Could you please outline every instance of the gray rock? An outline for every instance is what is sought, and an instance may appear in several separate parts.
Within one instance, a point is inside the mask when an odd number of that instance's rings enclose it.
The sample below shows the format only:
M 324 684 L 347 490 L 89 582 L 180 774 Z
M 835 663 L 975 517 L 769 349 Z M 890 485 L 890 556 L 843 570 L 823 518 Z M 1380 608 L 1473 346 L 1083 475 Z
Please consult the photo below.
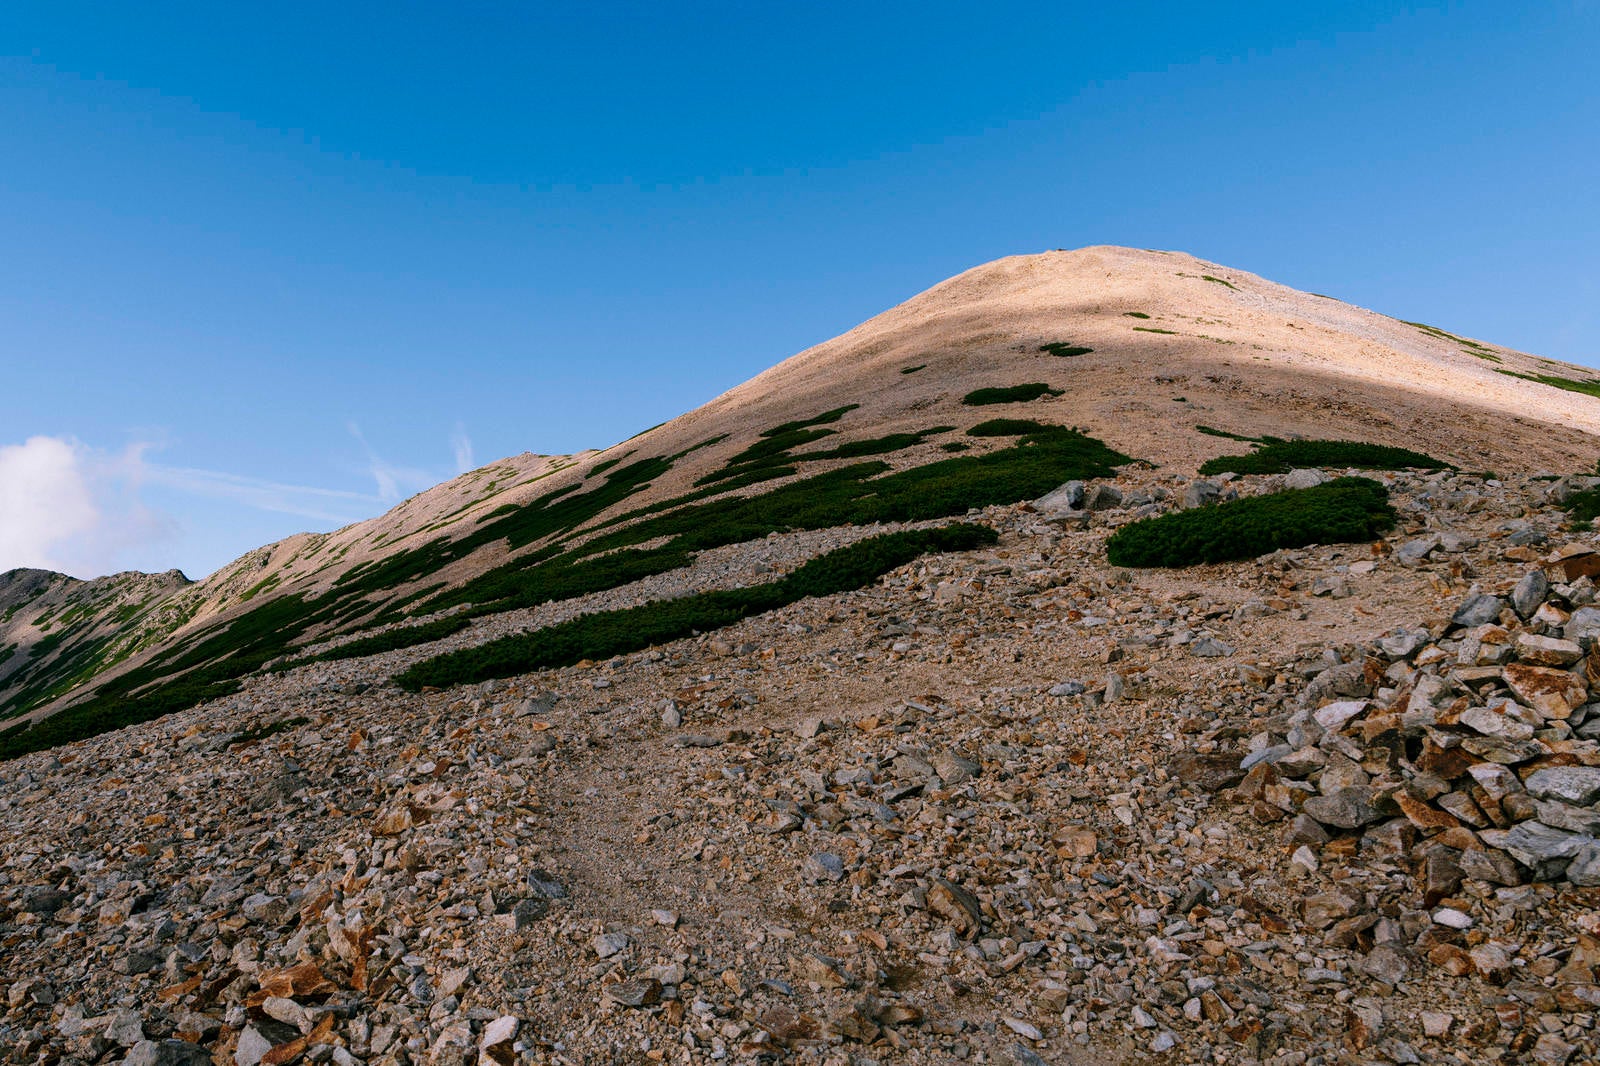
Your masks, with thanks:
M 145 1040 L 142 1015 L 136 1010 L 123 1009 L 115 1013 L 106 1027 L 105 1035 L 112 1043 L 122 1047 L 132 1047 Z
M 1600 767 L 1576 766 L 1559 766 L 1537 770 L 1525 780 L 1526 790 L 1539 799 L 1554 800 L 1579 806 L 1588 806 L 1600 799 Z
M 1477 594 L 1464 601 L 1451 618 L 1452 624 L 1470 627 L 1497 622 L 1505 605 L 1499 597 L 1487 594 Z
M 273 1047 L 273 1043 L 254 1026 L 247 1026 L 240 1034 L 234 1056 L 235 1066 L 258 1066 L 262 1059 Z
M 1113 485 L 1105 483 L 1100 483 L 1087 493 L 1085 500 L 1085 507 L 1090 511 L 1102 511 L 1115 509 L 1121 507 L 1123 503 L 1123 496 L 1120 490 Z
M 1083 683 L 1075 680 L 1067 680 L 1054 685 L 1047 691 L 1050 696 L 1066 697 L 1082 695 L 1087 689 Z
M 1486 830 L 1481 835 L 1485 841 L 1503 849 L 1524 866 L 1534 870 L 1536 876 L 1547 879 L 1558 876 L 1585 845 L 1593 843 L 1592 839 L 1580 834 L 1554 828 L 1535 821 L 1527 821 L 1519 824 L 1504 832 Z
M 1300 468 L 1292 470 L 1284 476 L 1283 484 L 1286 489 L 1307 489 L 1326 483 L 1329 479 L 1322 471 L 1312 468 Z
M 1274 763 L 1291 754 L 1294 750 L 1289 744 L 1278 744 L 1268 746 L 1249 753 L 1240 763 L 1240 769 L 1247 771 L 1256 765 L 1262 763 Z
M 1545 600 L 1549 591 L 1549 583 L 1542 570 L 1535 569 L 1525 574 L 1515 587 L 1511 595 L 1512 606 L 1521 619 L 1527 620 Z
M 1198 657 L 1224 657 L 1234 654 L 1236 648 L 1213 637 L 1206 636 L 1194 641 L 1189 647 L 1190 653 Z
M 1567 867 L 1566 876 L 1572 884 L 1582 887 L 1600 887 L 1600 842 L 1590 842 L 1580 848 Z
M 803 862 L 801 868 L 801 876 L 806 880 L 813 883 L 825 881 L 837 882 L 842 880 L 845 875 L 843 862 L 837 854 L 826 852 L 811 854 Z
M 1077 480 L 1067 482 L 1034 502 L 1033 506 L 1037 511 L 1048 514 L 1075 511 L 1083 508 L 1085 496 L 1085 487 L 1084 482 Z
M 1214 482 L 1201 479 L 1190 482 L 1185 488 L 1180 501 L 1180 507 L 1186 510 L 1211 505 L 1219 500 L 1222 491 L 1221 486 Z
M 981 774 L 982 770 L 981 764 L 949 751 L 935 754 L 930 761 L 935 771 L 946 786 L 958 785 Z
M 626 951 L 632 944 L 631 938 L 620 932 L 598 934 L 592 941 L 592 946 L 597 956 L 601 959 L 607 959 Z
M 212 1059 L 210 1053 L 198 1045 L 175 1039 L 169 1039 L 158 1042 L 146 1040 L 133 1046 L 122 1061 L 123 1066 L 210 1066 Z
M 1309 797 L 1303 805 L 1302 811 L 1321 824 L 1344 829 L 1354 829 L 1382 819 L 1383 815 L 1373 808 L 1371 789 L 1362 787 L 1349 787 L 1338 790 L 1330 795 Z
M 1579 807 L 1552 800 L 1537 800 L 1537 820 L 1546 825 L 1591 836 L 1600 837 L 1600 809 L 1592 807 Z
M 1563 635 L 1566 639 L 1585 644 L 1600 636 L 1600 608 L 1584 606 L 1574 611 L 1563 629 Z
M 1440 548 L 1441 542 L 1436 535 L 1412 540 L 1404 543 L 1394 551 L 1394 558 L 1403 565 L 1416 566 L 1425 561 L 1432 553 Z

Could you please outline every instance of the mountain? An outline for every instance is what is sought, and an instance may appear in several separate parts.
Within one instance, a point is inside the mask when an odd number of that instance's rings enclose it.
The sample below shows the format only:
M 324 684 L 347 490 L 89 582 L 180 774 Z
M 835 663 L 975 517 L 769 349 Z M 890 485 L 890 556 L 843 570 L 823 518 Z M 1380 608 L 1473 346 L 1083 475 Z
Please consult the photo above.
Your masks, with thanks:
M 375 521 L 261 548 L 200 583 L 175 573 L 81 581 L 33 570 L 0 579 L 9 700 L 22 716 L 0 738 L 0 1039 L 7 1062 L 174 1064 L 884 1063 L 1600 1062 L 1593 1010 L 1600 1001 L 1600 533 L 1593 374 L 1427 326 L 1404 323 L 1177 254 L 1096 248 L 1003 260 L 964 274 L 662 426 L 600 452 L 510 459 L 434 488 Z
M 303 534 L 253 551 L 200 583 L 126 575 L 86 582 L 21 572 L 9 575 L 0 597 L 0 715 L 32 723 L 78 707 L 77 722 L 28 743 L 66 739 L 222 694 L 255 669 L 332 638 L 368 632 L 447 609 L 519 606 L 681 566 L 694 551 L 641 550 L 623 531 L 658 527 L 669 542 L 683 530 L 661 527 L 662 508 L 714 525 L 731 500 L 762 497 L 804 479 L 872 461 L 899 471 L 973 458 L 1015 446 L 1010 438 L 968 436 L 970 427 L 998 415 L 1076 428 L 1124 456 L 1183 470 L 1239 446 L 1225 436 L 1364 440 L 1409 447 L 1469 469 L 1565 472 L 1592 467 L 1600 429 L 1600 383 L 1591 371 L 1385 316 L 1178 253 L 1097 247 L 996 260 L 953 278 L 825 343 L 800 353 L 685 415 L 600 452 L 504 459 L 422 493 L 381 517 L 327 534 Z M 551 578 L 587 556 L 583 546 L 602 528 L 619 565 L 568 587 Z M 1028 385 L 1050 388 L 1031 399 L 975 406 L 970 393 Z M 850 524 L 841 512 L 813 514 L 807 522 Z M 1067 465 L 1030 476 L 1070 475 Z

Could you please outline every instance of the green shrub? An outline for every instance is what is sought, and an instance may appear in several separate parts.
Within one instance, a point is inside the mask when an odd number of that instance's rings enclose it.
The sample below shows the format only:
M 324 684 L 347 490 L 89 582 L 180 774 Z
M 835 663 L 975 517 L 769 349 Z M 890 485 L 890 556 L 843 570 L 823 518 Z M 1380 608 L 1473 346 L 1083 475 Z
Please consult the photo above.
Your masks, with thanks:
M 1271 440 L 1251 454 L 1219 457 L 1206 461 L 1199 469 L 1200 474 L 1208 476 L 1228 472 L 1243 474 L 1280 474 L 1296 468 L 1319 467 L 1340 467 L 1381 470 L 1409 469 L 1454 469 L 1450 464 L 1421 453 L 1402 448 L 1354 441 L 1322 440 L 1305 440 L 1289 441 Z
M 1166 335 L 1177 335 L 1176 331 L 1161 328 L 1136 326 L 1131 328 L 1135 331 Z
M 1600 516 L 1600 489 L 1590 489 L 1573 493 L 1561 506 L 1575 522 L 1591 522 Z
M 1063 342 L 1045 343 L 1038 350 L 1059 357 L 1072 357 L 1092 353 L 1094 349 L 1084 346 L 1070 344 Z
M 409 691 L 509 676 L 616 656 L 729 625 L 741 619 L 804 599 L 865 587 L 883 574 L 928 553 L 968 550 L 997 541 L 997 533 L 986 527 L 962 523 L 931 530 L 909 530 L 869 538 L 814 559 L 777 581 L 751 588 L 706 593 L 618 610 L 588 614 L 529 634 L 519 634 L 425 660 L 396 676 L 395 681 Z
M 1251 437 L 1230 432 L 1203 425 L 1197 425 L 1195 428 L 1198 432 L 1209 435 L 1245 443 L 1256 444 L 1268 443 L 1279 439 L 1268 437 Z
M 965 395 L 962 400 L 964 405 L 979 406 L 1031 401 L 1043 396 L 1057 396 L 1062 394 L 1062 390 L 1054 389 L 1044 383 L 1035 382 L 1006 387 L 998 387 L 978 389 Z
M 1361 542 L 1372 539 L 1394 525 L 1395 515 L 1383 486 L 1367 478 L 1340 478 L 1319 486 L 1232 501 L 1200 509 L 1176 512 L 1128 524 L 1106 540 L 1107 559 L 1116 566 L 1171 567 L 1251 558 L 1280 549 L 1316 544 Z
M 1138 319 L 1148 320 L 1151 316 L 1147 313 L 1135 311 L 1130 311 L 1128 312 L 1124 312 L 1124 317 L 1132 317 Z
M 915 373 L 926 368 L 927 364 L 919 364 L 901 368 L 900 374 L 907 375 Z

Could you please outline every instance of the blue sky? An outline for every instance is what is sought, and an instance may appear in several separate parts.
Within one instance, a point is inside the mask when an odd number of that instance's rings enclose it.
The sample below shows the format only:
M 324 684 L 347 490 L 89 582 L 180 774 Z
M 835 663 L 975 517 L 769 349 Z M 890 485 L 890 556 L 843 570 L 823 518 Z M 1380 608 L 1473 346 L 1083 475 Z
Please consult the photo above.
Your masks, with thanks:
M 1079 4 L 8 4 L 0 8 L 0 381 L 0 567 L 43 564 L 77 574 L 177 567 L 197 577 L 269 539 L 367 517 L 462 468 L 521 451 L 562 452 L 609 444 L 665 419 L 961 270 L 1002 255 L 1100 243 L 1178 249 L 1309 290 L 1556 358 L 1600 364 L 1599 0 L 1557 3 Z

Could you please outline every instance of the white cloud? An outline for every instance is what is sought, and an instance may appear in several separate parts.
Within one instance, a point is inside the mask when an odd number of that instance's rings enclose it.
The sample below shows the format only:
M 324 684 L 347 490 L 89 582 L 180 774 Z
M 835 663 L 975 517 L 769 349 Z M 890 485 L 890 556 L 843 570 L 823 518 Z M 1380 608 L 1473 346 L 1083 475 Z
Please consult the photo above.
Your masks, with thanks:
M 175 526 L 169 518 L 146 507 L 138 498 L 143 446 L 136 445 L 117 455 L 100 452 L 70 438 L 35 436 L 18 445 L 0 445 L 0 571 L 22 567 L 52 569 L 86 577 L 115 570 L 118 562 L 132 548 L 171 538 Z

